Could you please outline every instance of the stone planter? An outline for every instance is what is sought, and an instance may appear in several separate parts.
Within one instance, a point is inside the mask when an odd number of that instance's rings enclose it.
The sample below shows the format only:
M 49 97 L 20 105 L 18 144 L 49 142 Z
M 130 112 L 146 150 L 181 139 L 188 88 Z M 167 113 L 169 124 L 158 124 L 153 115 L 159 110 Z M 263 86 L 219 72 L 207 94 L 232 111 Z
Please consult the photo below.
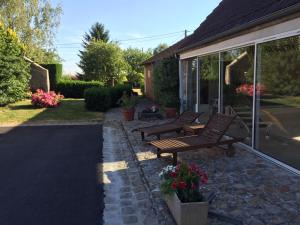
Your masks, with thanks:
M 165 112 L 166 118 L 172 118 L 176 117 L 177 113 L 177 109 L 172 107 L 165 107 Z
M 133 107 L 131 108 L 124 108 L 122 109 L 123 115 L 124 120 L 126 121 L 130 121 L 134 120 L 135 108 Z
M 172 194 L 174 195 L 164 195 L 164 198 L 167 204 L 169 209 L 175 220 L 177 224 L 178 225 L 206 225 L 207 223 L 208 211 L 208 202 L 200 202 L 182 203 L 177 196 L 177 194 Z

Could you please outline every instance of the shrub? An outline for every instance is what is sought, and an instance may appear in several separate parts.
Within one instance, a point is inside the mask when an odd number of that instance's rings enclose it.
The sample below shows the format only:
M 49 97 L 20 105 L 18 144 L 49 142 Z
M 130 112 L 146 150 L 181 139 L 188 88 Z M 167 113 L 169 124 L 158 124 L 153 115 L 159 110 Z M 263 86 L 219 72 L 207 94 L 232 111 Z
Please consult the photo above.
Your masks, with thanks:
M 41 66 L 48 70 L 49 76 L 50 86 L 50 90 L 54 91 L 55 90 L 56 90 L 57 83 L 59 82 L 62 76 L 62 64 L 41 64 Z
M 129 96 L 131 93 L 130 94 L 131 90 L 131 86 L 129 85 L 117 85 L 115 86 L 110 88 L 110 92 L 111 98 L 112 107 L 116 107 L 118 104 L 118 100 L 122 97 L 124 92 L 126 92 Z
M 29 64 L 25 62 L 24 55 L 24 46 L 20 43 L 16 33 L 10 29 L 6 29 L 0 22 L 0 106 L 15 102 L 24 98 L 27 97 L 27 92 L 29 89 L 29 80 L 30 76 L 29 71 Z
M 43 90 L 39 89 L 37 89 L 36 93 L 32 94 L 31 98 L 33 99 L 31 101 L 34 106 L 36 106 L 44 108 L 50 108 L 59 106 L 61 99 L 65 98 L 64 97 L 63 95 L 57 94 L 56 93 L 52 91 L 48 92 L 44 92 Z
M 90 81 L 88 82 L 84 81 L 68 80 L 64 80 L 57 83 L 56 87 L 56 91 L 59 92 L 68 98 L 83 98 L 84 96 L 84 91 L 89 88 L 98 87 L 102 87 L 103 85 L 104 84 L 98 81 Z
M 85 90 L 84 95 L 86 107 L 89 110 L 96 111 L 100 111 L 104 112 L 108 110 L 111 106 L 111 97 L 109 88 L 103 87 L 99 88 L 90 88 Z
M 153 78 L 153 88 L 155 99 L 161 104 L 165 106 L 166 102 L 166 101 L 165 97 L 163 100 L 162 96 L 166 96 L 167 99 L 169 95 L 174 101 L 174 105 L 178 105 L 179 101 L 179 70 L 178 59 L 174 58 L 167 58 L 160 61 L 156 63 L 154 67 Z M 169 99 L 168 102 L 170 102 Z

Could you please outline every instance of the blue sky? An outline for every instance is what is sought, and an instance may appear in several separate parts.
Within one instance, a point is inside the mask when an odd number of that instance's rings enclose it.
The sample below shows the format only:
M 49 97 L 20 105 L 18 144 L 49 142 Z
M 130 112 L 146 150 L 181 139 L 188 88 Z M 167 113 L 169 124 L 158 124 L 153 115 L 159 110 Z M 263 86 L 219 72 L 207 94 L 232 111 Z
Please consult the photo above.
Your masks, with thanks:
M 70 0 L 52 0 L 53 5 L 61 3 L 63 10 L 63 14 L 61 18 L 61 22 L 56 39 L 55 44 L 59 54 L 63 60 L 64 73 L 73 73 L 80 70 L 75 64 L 79 62 L 78 52 L 81 48 L 82 37 L 95 22 L 103 23 L 110 32 L 111 39 L 120 41 L 120 46 L 123 48 L 134 47 L 146 50 L 149 48 L 154 48 L 160 43 L 166 43 L 170 45 L 183 38 L 185 29 L 191 32 L 196 29 L 211 11 L 218 5 L 221 0 L 210 0 L 206 1 L 194 0 L 95 0 L 74 1 Z M 152 38 L 146 38 L 150 36 L 157 36 Z

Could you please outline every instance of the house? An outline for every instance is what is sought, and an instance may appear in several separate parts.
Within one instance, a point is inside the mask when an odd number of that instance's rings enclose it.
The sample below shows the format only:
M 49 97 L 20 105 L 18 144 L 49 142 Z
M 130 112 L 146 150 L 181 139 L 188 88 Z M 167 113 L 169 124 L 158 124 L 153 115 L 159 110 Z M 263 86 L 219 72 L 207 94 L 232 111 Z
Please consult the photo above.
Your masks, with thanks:
M 205 112 L 208 117 L 217 112 L 238 115 L 236 122 L 231 129 L 232 135 L 242 135 L 246 138 L 242 146 L 300 175 L 300 53 L 300 0 L 223 0 L 191 35 L 162 52 L 145 62 L 146 94 L 151 82 L 152 71 L 151 66 L 168 52 L 179 58 L 179 68 L 181 110 L 191 110 Z

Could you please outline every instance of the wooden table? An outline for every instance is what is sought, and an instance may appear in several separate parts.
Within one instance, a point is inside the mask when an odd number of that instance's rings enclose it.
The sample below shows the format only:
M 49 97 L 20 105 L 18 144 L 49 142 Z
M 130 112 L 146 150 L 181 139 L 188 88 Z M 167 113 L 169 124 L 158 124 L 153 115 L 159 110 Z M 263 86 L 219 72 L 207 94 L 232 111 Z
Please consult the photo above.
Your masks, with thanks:
M 192 134 L 194 135 L 199 134 L 200 130 L 204 128 L 205 125 L 201 124 L 191 124 L 189 125 L 185 125 L 183 128 L 184 133 L 185 135 L 188 134 Z

